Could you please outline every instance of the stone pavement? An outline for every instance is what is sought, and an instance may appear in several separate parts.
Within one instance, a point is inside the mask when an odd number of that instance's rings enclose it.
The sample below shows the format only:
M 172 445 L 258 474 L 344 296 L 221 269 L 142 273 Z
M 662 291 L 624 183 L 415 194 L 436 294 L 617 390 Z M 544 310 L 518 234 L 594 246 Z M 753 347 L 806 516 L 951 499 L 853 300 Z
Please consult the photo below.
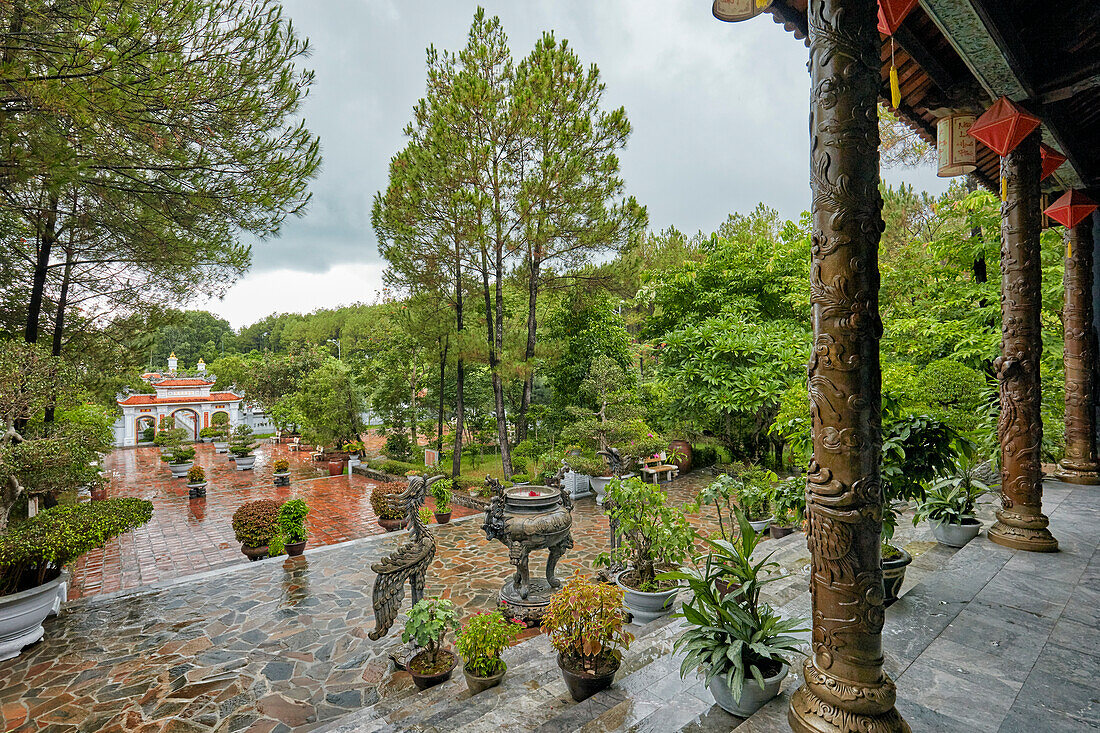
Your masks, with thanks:
M 124 590 L 247 561 L 234 537 L 230 521 L 234 510 L 247 501 L 269 498 L 281 501 L 302 497 L 312 508 L 306 522 L 311 548 L 383 533 L 370 506 L 369 493 L 377 483 L 358 475 L 330 477 L 303 452 L 288 452 L 285 445 L 258 445 L 254 470 L 238 471 L 225 454 L 215 454 L 211 444 L 197 445 L 196 464 L 206 468 L 208 483 L 205 499 L 189 499 L 185 479 L 173 479 L 157 448 L 147 447 L 112 451 L 103 465 L 111 480 L 107 496 L 135 496 L 151 500 L 155 510 L 149 523 L 108 543 L 104 548 L 90 552 L 75 564 L 68 599 Z M 272 463 L 281 456 L 290 462 L 291 486 L 275 487 L 272 481 Z M 455 506 L 454 517 L 467 516 L 473 511 Z

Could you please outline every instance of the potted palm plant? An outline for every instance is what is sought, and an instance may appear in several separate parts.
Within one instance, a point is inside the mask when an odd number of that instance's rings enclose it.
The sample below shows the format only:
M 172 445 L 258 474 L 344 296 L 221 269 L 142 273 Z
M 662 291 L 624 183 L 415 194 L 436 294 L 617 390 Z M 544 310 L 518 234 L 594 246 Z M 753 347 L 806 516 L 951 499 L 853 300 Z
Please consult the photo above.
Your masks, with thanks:
M 975 515 L 975 506 L 978 498 L 990 491 L 989 486 L 976 477 L 974 466 L 959 462 L 954 474 L 935 481 L 927 490 L 925 498 L 917 503 L 913 520 L 914 526 L 925 519 L 931 523 L 933 535 L 940 543 L 952 547 L 963 547 L 979 533 L 982 525 Z
M 638 478 L 613 480 L 608 486 L 604 508 L 619 536 L 619 544 L 596 558 L 596 565 L 616 567 L 626 564 L 627 569 L 618 575 L 616 582 L 625 591 L 625 603 L 636 623 L 647 623 L 669 613 L 680 587 L 676 582 L 656 579 L 658 572 L 677 568 L 690 554 L 694 538 L 690 524 L 682 511 L 668 504 L 667 495 L 659 486 L 647 483 Z
M 242 543 L 241 550 L 252 562 L 268 556 L 270 543 L 277 535 L 279 527 L 278 519 L 280 504 L 271 498 L 246 502 L 233 513 L 232 525 L 237 541 Z
M 403 529 L 408 523 L 408 519 L 403 507 L 399 506 L 397 498 L 406 488 L 398 482 L 388 482 L 377 485 L 372 489 L 370 497 L 371 506 L 380 525 L 388 532 Z
M 309 512 L 309 508 L 306 502 L 299 498 L 295 498 L 283 503 L 278 510 L 277 522 L 284 550 L 288 556 L 300 556 L 304 551 L 308 538 L 305 526 L 305 519 Z
M 253 431 L 248 425 L 240 424 L 233 432 L 229 449 L 233 456 L 238 471 L 250 470 L 254 467 L 255 457 L 252 452 L 257 445 L 253 437 Z
M 585 579 L 578 570 L 551 599 L 544 611 L 542 626 L 558 654 L 558 664 L 571 695 L 575 701 L 580 702 L 610 685 L 621 663 L 622 655 L 634 638 L 625 628 L 626 620 L 623 604 L 624 591 L 618 587 Z
M 761 586 L 778 578 L 761 576 L 778 566 L 768 556 L 754 563 L 751 556 L 760 538 L 740 509 L 735 509 L 740 531 L 737 543 L 708 540 L 712 550 L 703 569 L 666 573 L 663 577 L 687 583 L 693 594 L 677 615 L 691 624 L 675 643 L 674 649 L 685 653 L 680 676 L 693 669 L 704 676 L 705 683 L 719 706 L 734 715 L 748 717 L 778 694 L 782 681 L 788 673 L 791 658 L 800 652 L 801 641 L 792 634 L 806 632 L 807 618 L 784 619 L 766 603 L 760 601 Z M 739 583 L 737 589 L 727 594 L 720 593 L 716 583 L 722 572 L 732 574 Z
M 456 639 L 456 649 L 464 661 L 463 671 L 471 694 L 476 694 L 499 684 L 504 677 L 507 667 L 501 656 L 503 650 L 511 644 L 525 627 L 521 621 L 505 619 L 499 610 L 491 613 L 477 612 L 461 627 Z
M 87 552 L 102 547 L 112 538 L 143 525 L 151 518 L 153 508 L 149 501 L 136 498 L 113 498 L 85 503 L 59 505 L 42 511 L 27 520 L 10 524 L 0 536 L 0 661 L 16 657 L 24 647 L 36 642 L 44 636 L 43 622 L 50 613 L 58 610 L 66 594 L 66 575 L 63 568 Z
M 273 462 L 273 484 L 276 486 L 290 486 L 290 480 L 289 461 L 283 457 Z
M 187 480 L 188 494 L 190 499 L 205 497 L 207 482 L 205 472 L 202 466 L 194 466 L 187 472 Z
M 445 524 L 450 521 L 452 513 L 452 483 L 450 479 L 440 479 L 431 485 L 430 492 L 434 500 L 435 505 L 434 510 L 434 516 L 438 524 Z
M 419 600 L 410 610 L 401 639 L 403 643 L 413 642 L 422 650 L 409 660 L 407 668 L 417 688 L 423 690 L 448 680 L 458 662 L 458 656 L 452 651 L 443 648 L 444 638 L 447 632 L 459 628 L 457 611 L 451 601 L 436 598 Z

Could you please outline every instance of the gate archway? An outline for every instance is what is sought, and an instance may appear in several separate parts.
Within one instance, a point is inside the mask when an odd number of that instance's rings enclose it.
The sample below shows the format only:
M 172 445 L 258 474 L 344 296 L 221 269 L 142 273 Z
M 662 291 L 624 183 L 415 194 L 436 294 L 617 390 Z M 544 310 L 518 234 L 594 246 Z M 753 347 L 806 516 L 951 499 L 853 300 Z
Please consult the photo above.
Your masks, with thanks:
M 198 440 L 200 427 L 200 419 L 197 411 L 191 408 L 180 408 L 170 413 L 174 419 L 176 427 L 186 429 L 191 435 L 191 440 Z

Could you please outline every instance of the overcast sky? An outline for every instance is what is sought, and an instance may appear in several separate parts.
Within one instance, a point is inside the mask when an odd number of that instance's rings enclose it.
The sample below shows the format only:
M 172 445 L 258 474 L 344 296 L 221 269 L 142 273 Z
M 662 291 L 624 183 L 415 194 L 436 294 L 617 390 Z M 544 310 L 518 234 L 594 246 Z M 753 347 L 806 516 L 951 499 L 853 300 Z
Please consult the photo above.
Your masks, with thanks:
M 808 166 L 808 82 L 806 48 L 766 14 L 746 23 L 726 24 L 712 18 L 709 0 L 482 0 L 488 12 L 500 16 L 516 61 L 527 55 L 542 32 L 551 30 L 568 41 L 584 63 L 597 63 L 606 86 L 606 106 L 624 106 L 634 131 L 620 158 L 628 192 L 648 207 L 651 230 L 673 225 L 685 232 L 711 231 L 732 212 L 748 212 L 762 201 L 790 219 L 809 207 Z M 426 47 L 454 50 L 462 48 L 477 3 L 457 0 L 283 0 L 299 32 L 311 39 L 313 54 L 307 62 L 317 75 L 303 109 L 308 125 L 321 139 L 324 162 L 306 215 L 286 222 L 280 237 L 254 246 L 252 270 L 220 301 L 198 303 L 241 327 L 273 312 L 299 312 L 374 299 L 384 267 L 369 220 L 372 196 L 386 185 L 389 158 L 405 144 L 401 132 L 424 89 Z M 940 193 L 947 185 L 930 170 L 884 172 L 888 182 L 904 181 Z

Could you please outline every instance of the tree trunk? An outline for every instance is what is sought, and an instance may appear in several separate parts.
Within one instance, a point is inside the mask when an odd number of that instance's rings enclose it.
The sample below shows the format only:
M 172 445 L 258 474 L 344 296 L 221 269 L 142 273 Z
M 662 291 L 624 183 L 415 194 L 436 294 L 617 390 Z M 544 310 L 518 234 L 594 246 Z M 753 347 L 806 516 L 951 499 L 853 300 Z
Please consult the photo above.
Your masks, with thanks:
M 41 313 L 48 270 L 52 248 L 56 241 L 56 224 L 58 205 L 58 196 L 52 192 L 49 196 L 49 204 L 44 225 L 41 230 L 41 234 L 38 245 L 25 331 L 25 342 L 30 343 L 37 343 Z
M 438 414 L 437 441 L 436 446 L 437 450 L 442 450 L 443 440 L 444 406 L 445 372 L 447 355 L 449 350 L 449 341 L 445 339 L 443 349 L 441 350 L 440 367 L 439 395 Z
M 491 331 L 491 338 L 495 347 L 494 353 L 495 357 L 492 365 L 492 381 L 501 459 L 505 479 L 510 479 L 512 475 L 507 423 L 502 380 L 500 373 L 499 364 L 503 354 L 503 268 L 504 239 L 498 173 L 494 162 L 494 216 L 496 233 L 494 245 L 495 313 L 495 327 Z
M 51 353 L 55 357 L 60 357 L 63 343 L 63 336 L 64 318 L 71 277 L 73 254 L 71 247 L 66 252 L 66 260 L 55 314 Z M 54 394 L 54 404 L 50 404 L 45 411 L 44 422 L 49 423 L 54 423 L 56 399 L 58 395 Z
M 462 337 L 464 329 L 463 320 L 463 307 L 461 265 L 456 264 L 456 326 L 459 351 L 456 366 L 456 422 L 454 438 L 454 450 L 452 460 L 452 477 L 458 477 L 461 473 L 461 457 L 464 423 L 464 361 L 462 355 Z M 456 263 L 460 261 L 458 245 L 456 240 Z
M 972 270 L 976 282 L 981 283 L 987 282 L 988 277 L 986 260 L 984 255 L 976 258 L 973 262 Z M 973 176 L 967 176 L 965 180 L 965 188 L 969 194 L 977 190 L 977 184 Z M 981 237 L 982 232 L 980 227 L 973 227 L 970 232 L 970 238 L 975 239 Z
M 537 332 L 536 309 L 540 261 L 532 255 L 530 270 L 527 341 L 525 351 L 525 371 L 524 384 L 519 408 L 516 421 L 516 437 L 517 443 L 527 438 L 528 430 L 527 415 L 533 392 L 533 362 Z

